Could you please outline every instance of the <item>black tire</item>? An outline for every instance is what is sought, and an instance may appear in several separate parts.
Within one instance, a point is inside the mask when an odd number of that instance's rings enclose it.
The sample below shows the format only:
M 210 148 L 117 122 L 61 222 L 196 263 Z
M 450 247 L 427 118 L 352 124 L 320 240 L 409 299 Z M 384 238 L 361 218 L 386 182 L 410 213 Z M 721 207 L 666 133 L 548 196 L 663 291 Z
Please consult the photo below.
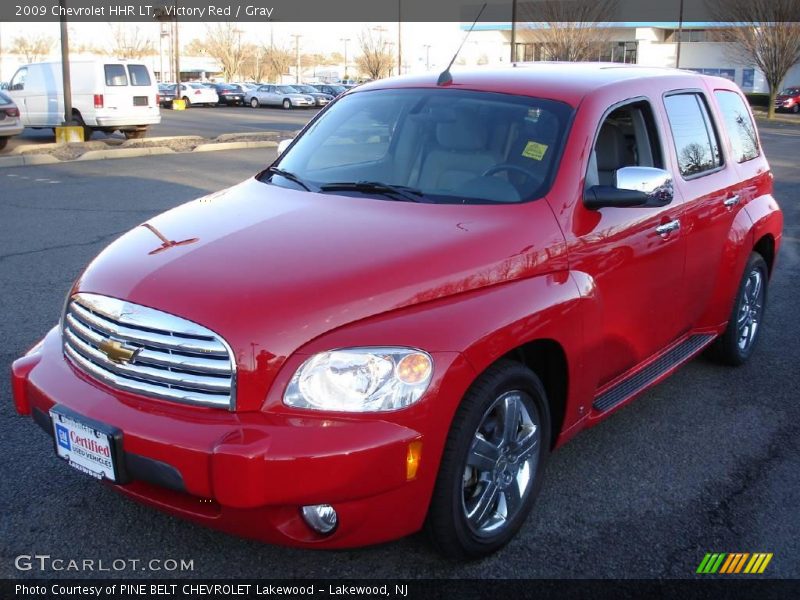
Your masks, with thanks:
M 86 125 L 81 115 L 76 109 L 73 113 L 73 119 L 77 125 L 83 128 L 83 141 L 89 141 L 93 134 L 94 130 L 90 127 Z
M 7 146 L 9 138 L 8 136 L 0 136 L 0 151 L 1 151 Z
M 767 264 L 761 255 L 755 252 L 750 255 L 737 291 L 732 311 L 726 329 L 709 349 L 709 356 L 718 362 L 733 366 L 743 365 L 752 354 L 761 331 L 763 318 L 766 306 L 768 281 L 769 274 Z M 754 291 L 755 281 L 759 282 L 759 289 Z
M 189 98 L 185 96 L 181 99 L 183 100 L 185 104 L 185 108 L 189 108 L 191 106 L 191 102 Z
M 290 110 L 292 107 L 291 101 L 287 98 L 285 98 L 282 103 L 283 108 L 286 110 Z
M 800 112 L 800 104 L 796 103 L 795 103 L 792 108 L 791 111 L 792 113 L 796 114 Z
M 443 555 L 456 559 L 479 558 L 495 552 L 511 540 L 528 516 L 541 486 L 543 472 L 550 450 L 550 416 L 545 391 L 538 377 L 522 364 L 502 359 L 485 371 L 470 387 L 455 415 L 448 436 L 426 522 L 426 529 L 433 543 Z M 528 475 L 524 490 L 520 490 L 518 478 L 526 469 Z M 493 454 L 477 452 L 484 442 L 488 442 Z M 507 414 L 514 424 L 511 428 L 500 426 Z M 513 410 L 506 408 L 512 402 L 518 407 Z M 514 431 L 510 438 L 506 430 Z M 517 440 L 511 443 L 504 443 L 509 439 Z
M 255 97 L 252 97 L 250 101 L 250 104 L 251 108 L 259 108 L 260 102 L 259 104 L 259 100 Z
M 141 139 L 145 138 L 146 134 L 146 129 L 139 129 L 135 130 L 128 130 L 122 132 L 127 140 L 133 139 Z

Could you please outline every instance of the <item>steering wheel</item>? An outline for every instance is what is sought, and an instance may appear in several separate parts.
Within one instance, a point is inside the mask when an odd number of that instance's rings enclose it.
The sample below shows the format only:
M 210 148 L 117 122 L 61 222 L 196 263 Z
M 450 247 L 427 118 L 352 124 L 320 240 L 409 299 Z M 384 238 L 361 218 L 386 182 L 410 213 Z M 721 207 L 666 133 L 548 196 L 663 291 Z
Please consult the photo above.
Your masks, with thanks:
M 496 173 L 504 171 L 510 171 L 517 172 L 539 183 L 541 182 L 541 176 L 521 166 L 511 163 L 500 163 L 484 171 L 481 176 L 490 176 Z

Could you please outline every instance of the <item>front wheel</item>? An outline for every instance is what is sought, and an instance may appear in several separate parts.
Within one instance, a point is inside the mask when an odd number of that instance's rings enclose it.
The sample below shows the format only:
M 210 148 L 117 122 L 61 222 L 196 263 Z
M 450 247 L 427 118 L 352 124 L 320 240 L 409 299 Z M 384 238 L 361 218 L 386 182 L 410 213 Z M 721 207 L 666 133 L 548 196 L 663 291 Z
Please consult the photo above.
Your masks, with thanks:
M 737 367 L 747 361 L 754 349 L 760 333 L 767 299 L 768 267 L 762 256 L 755 252 L 750 255 L 736 295 L 733 309 L 726 329 L 710 348 L 710 355 L 717 361 Z
M 250 102 L 250 106 L 254 109 L 259 107 L 259 102 L 257 98 L 253 97 Z
M 185 104 L 185 108 L 189 108 L 191 106 L 191 102 L 189 98 L 188 97 L 184 97 L 182 98 Z
M 794 114 L 797 114 L 799 111 L 800 113 L 800 104 L 796 103 L 795 103 L 791 109 Z
M 4 149 L 8 143 L 9 137 L 5 136 L 0 136 L 0 150 Z
M 543 470 L 549 453 L 550 443 L 550 420 L 545 391 L 538 377 L 529 369 L 518 363 L 504 360 L 497 363 L 480 376 L 465 396 L 455 416 L 449 433 L 427 519 L 426 527 L 434 543 L 444 555 L 455 558 L 477 558 L 491 554 L 509 542 L 520 528 L 530 511 L 541 484 Z
M 290 100 L 287 98 L 288 99 L 284 99 L 282 105 L 284 109 L 288 110 L 292 108 L 292 104 Z

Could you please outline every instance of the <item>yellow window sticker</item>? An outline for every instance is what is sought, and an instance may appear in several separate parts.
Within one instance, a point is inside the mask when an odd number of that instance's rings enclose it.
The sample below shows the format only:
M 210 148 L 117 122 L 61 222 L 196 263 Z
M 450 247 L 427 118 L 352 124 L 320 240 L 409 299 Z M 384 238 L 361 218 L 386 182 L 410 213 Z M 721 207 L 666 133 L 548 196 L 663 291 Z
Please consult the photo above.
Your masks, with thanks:
M 540 161 L 542 160 L 549 146 L 533 141 L 529 141 L 526 145 L 522 153 L 522 156 L 535 160 Z

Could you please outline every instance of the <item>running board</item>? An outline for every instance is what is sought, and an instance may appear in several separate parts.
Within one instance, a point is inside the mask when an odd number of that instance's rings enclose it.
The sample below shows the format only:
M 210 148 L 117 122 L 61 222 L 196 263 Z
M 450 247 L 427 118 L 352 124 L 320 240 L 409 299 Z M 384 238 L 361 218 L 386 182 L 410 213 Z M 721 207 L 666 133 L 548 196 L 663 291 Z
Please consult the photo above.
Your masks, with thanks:
M 641 391 L 666 373 L 685 362 L 700 351 L 714 339 L 715 335 L 705 334 L 691 336 L 671 349 L 644 368 L 618 383 L 597 397 L 593 403 L 593 409 L 602 412 L 606 412 L 635 394 Z

